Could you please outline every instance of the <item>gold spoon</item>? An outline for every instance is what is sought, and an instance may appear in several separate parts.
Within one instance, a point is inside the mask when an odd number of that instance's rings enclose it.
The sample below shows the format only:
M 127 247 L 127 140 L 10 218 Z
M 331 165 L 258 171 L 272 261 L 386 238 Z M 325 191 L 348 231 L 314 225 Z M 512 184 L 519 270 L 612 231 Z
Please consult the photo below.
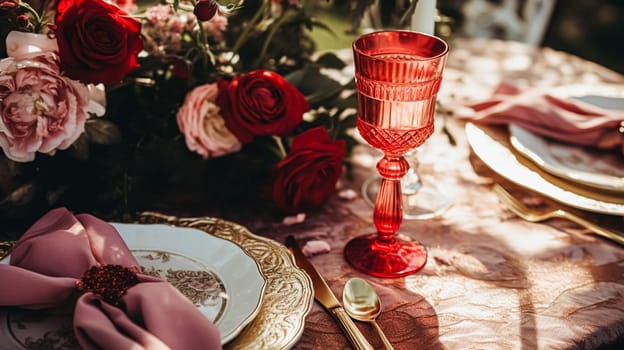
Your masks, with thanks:
M 343 306 L 348 315 L 354 319 L 360 321 L 369 322 L 373 325 L 380 337 L 386 349 L 395 350 L 376 321 L 376 319 L 381 312 L 381 304 L 378 296 L 372 286 L 367 282 L 360 278 L 352 278 L 348 280 L 343 289 Z

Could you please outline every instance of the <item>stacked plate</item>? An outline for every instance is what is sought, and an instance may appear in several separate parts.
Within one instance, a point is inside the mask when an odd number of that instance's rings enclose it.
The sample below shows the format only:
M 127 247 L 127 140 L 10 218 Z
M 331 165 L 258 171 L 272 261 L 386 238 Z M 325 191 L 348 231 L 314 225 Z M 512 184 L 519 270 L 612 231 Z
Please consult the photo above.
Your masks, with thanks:
M 213 218 L 180 219 L 152 214 L 147 214 L 142 218 L 143 224 L 127 224 L 113 223 L 141 266 L 143 273 L 160 277 L 168 281 L 189 298 L 207 318 L 214 322 L 219 329 L 224 348 L 257 349 L 286 349 L 292 346 L 302 335 L 305 317 L 313 304 L 313 291 L 310 278 L 295 265 L 291 255 L 284 246 L 268 239 L 254 235 L 242 227 L 233 223 Z M 28 349 L 38 344 L 46 344 L 61 349 L 77 349 L 77 345 L 72 336 L 71 317 L 65 313 L 54 313 L 0 308 L 0 349 Z M 0 263 L 9 263 L 6 257 Z
M 535 134 L 515 125 L 510 125 L 508 131 L 498 128 L 479 126 L 468 122 L 466 129 L 468 141 L 474 151 L 488 166 L 501 175 L 511 181 L 540 193 L 552 199 L 573 207 L 589 211 L 620 216 L 624 215 L 624 156 L 618 151 L 603 151 L 561 143 Z M 551 92 L 559 97 L 572 98 L 608 109 L 624 110 L 624 86 L 612 85 L 575 85 L 555 89 Z

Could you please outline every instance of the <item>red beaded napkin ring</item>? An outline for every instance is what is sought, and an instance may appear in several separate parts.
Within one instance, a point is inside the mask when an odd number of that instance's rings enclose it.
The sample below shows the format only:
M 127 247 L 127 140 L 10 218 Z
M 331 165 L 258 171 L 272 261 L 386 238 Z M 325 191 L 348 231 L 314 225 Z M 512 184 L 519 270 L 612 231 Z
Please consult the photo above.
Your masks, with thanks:
M 84 293 L 91 292 L 100 296 L 106 301 L 114 305 L 118 305 L 121 299 L 126 293 L 128 289 L 139 283 L 137 273 L 140 271 L 135 267 L 130 268 L 120 265 L 102 264 L 104 265 L 94 266 L 87 270 L 81 279 L 76 282 L 77 289 Z

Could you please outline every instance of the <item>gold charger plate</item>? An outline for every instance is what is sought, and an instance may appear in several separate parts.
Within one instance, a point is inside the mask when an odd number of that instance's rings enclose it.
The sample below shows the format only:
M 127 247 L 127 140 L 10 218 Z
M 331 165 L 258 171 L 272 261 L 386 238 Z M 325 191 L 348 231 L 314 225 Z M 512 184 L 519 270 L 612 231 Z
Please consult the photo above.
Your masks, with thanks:
M 266 279 L 264 294 L 258 315 L 231 341 L 225 345 L 223 349 L 287 349 L 293 346 L 299 339 L 303 333 L 306 317 L 311 309 L 314 299 L 312 284 L 310 277 L 295 264 L 294 259 L 287 248 L 281 244 L 270 239 L 255 235 L 245 228 L 237 224 L 216 218 L 207 217 L 191 218 L 179 218 L 152 212 L 146 212 L 141 215 L 136 223 L 145 224 L 161 224 L 179 227 L 195 228 L 217 237 L 225 239 L 238 245 L 259 263 L 262 273 Z M 8 254 L 14 242 L 0 242 L 0 259 Z

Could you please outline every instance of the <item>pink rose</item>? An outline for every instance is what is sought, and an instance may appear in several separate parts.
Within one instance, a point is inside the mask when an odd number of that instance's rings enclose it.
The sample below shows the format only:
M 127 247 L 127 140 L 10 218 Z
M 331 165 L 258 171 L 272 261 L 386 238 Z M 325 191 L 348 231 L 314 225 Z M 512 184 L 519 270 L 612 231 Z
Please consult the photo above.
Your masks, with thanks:
M 59 68 L 57 56 L 49 51 L 29 54 L 24 54 L 17 58 L 9 57 L 0 61 L 0 146 L 8 158 L 16 161 L 25 162 L 34 160 L 36 152 L 54 154 L 57 149 L 66 149 L 76 140 L 83 131 L 89 108 L 89 92 L 86 86 L 62 75 Z
M 238 140 L 227 128 L 224 120 L 220 113 L 220 108 L 215 104 L 218 94 L 218 88 L 217 84 L 206 84 L 197 87 L 187 94 L 184 103 L 177 114 L 177 120 L 179 128 L 184 135 L 187 146 L 190 150 L 199 154 L 205 159 L 212 157 L 217 157 L 238 151 L 242 145 Z

